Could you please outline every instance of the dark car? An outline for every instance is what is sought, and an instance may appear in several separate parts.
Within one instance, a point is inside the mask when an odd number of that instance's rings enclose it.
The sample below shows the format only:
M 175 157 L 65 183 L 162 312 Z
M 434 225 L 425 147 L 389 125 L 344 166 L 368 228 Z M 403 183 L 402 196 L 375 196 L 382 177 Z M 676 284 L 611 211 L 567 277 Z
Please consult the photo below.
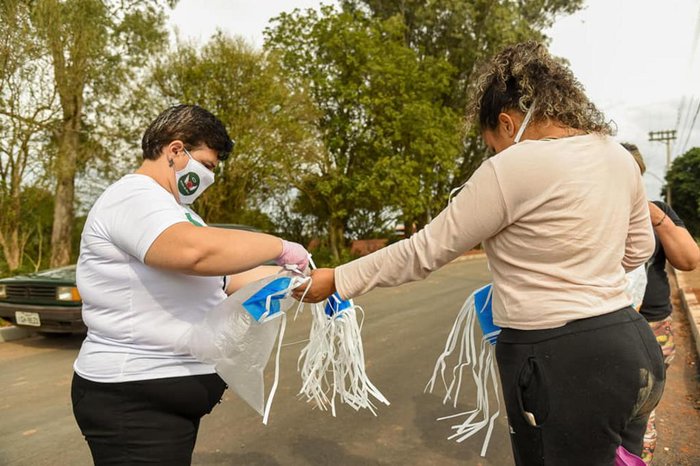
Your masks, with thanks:
M 75 283 L 75 265 L 30 274 L 17 276 L 0 280 L 0 317 L 18 326 L 29 328 L 43 332 L 55 332 L 59 333 L 82 332 L 86 330 L 81 317 L 81 308 L 82 302 Z
M 86 328 L 83 322 L 81 313 L 82 303 L 76 284 L 76 265 L 50 269 L 36 273 L 0 279 L 0 318 L 6 320 L 15 325 L 47 333 L 62 333 L 85 332 Z M 214 227 L 260 232 L 261 231 L 251 226 L 235 224 L 210 224 Z

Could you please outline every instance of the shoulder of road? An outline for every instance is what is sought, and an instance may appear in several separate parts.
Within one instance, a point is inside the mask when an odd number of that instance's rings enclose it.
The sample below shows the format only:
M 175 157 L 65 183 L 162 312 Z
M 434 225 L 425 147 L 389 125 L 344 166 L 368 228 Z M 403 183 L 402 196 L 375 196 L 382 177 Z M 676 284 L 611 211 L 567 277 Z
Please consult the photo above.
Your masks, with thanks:
M 676 282 L 678 286 L 680 295 L 682 308 L 688 319 L 692 334 L 695 350 L 700 357 L 700 268 L 690 272 L 686 272 L 675 270 Z

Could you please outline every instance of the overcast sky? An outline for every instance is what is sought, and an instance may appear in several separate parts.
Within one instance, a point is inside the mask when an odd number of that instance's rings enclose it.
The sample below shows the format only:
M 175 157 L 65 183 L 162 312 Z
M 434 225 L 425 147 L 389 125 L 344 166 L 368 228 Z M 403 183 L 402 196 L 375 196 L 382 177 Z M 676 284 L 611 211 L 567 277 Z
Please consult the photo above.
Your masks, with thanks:
M 688 131 L 700 104 L 700 0 L 586 0 L 586 8 L 574 15 L 560 18 L 548 34 L 552 39 L 550 49 L 554 54 L 568 59 L 574 72 L 585 87 L 590 98 L 618 125 L 618 140 L 634 142 L 640 147 L 648 166 L 648 174 L 644 177 L 649 198 L 658 199 L 666 161 L 666 146 L 662 142 L 648 142 L 648 131 L 678 129 L 678 140 L 673 144 L 673 157 L 694 146 L 700 146 L 700 115 L 696 120 L 693 131 Z M 270 18 L 295 8 L 317 8 L 321 2 L 308 0 L 181 0 L 171 15 L 170 25 L 183 38 L 205 42 L 217 28 L 244 38 L 262 47 L 263 32 Z

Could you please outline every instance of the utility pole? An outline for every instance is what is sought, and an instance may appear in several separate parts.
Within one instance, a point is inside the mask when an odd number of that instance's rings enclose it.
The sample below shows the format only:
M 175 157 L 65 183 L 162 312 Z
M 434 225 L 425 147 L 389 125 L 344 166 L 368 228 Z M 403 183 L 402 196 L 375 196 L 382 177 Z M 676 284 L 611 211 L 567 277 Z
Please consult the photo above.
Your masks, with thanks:
M 665 131 L 655 131 L 649 132 L 649 141 L 654 141 L 665 142 L 667 148 L 666 171 L 666 175 L 670 169 L 671 163 L 671 142 L 676 139 L 676 130 L 667 130 Z M 670 185 L 666 179 L 666 203 L 671 206 L 671 192 Z

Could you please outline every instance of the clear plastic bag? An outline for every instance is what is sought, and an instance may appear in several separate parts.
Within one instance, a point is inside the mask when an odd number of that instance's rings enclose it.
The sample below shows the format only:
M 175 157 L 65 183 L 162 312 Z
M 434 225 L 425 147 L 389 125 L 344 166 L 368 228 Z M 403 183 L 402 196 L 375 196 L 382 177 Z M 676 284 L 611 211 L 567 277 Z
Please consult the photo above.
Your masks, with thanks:
M 191 354 L 202 362 L 215 365 L 216 371 L 231 389 L 263 417 L 263 423 L 267 423 L 272 400 L 277 386 L 279 367 L 279 353 L 286 322 L 285 311 L 296 303 L 290 296 L 291 290 L 309 279 L 291 272 L 284 272 L 248 284 L 233 294 L 209 312 L 204 320 L 193 327 L 179 339 L 177 346 L 179 350 Z M 275 379 L 266 404 L 265 399 L 263 374 L 276 340 L 278 340 Z
M 632 301 L 632 306 L 638 312 L 642 304 L 647 284 L 647 268 L 643 265 L 631 271 L 626 274 L 627 285 L 626 288 L 626 292 Z

